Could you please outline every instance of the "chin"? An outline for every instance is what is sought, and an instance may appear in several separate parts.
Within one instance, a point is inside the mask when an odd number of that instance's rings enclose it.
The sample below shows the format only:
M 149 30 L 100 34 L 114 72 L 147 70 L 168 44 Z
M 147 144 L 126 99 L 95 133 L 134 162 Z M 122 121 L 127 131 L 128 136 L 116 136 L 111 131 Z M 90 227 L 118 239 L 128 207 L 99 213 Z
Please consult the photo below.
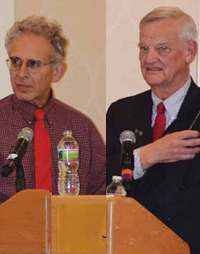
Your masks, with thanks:
M 147 83 L 162 83 L 166 77 L 163 71 L 154 71 L 156 72 L 146 71 L 147 70 L 143 71 L 143 76 Z
M 156 86 L 161 85 L 165 83 L 165 80 L 157 78 L 148 78 L 146 77 L 144 78 L 148 85 L 151 86 Z
M 15 92 L 16 97 L 20 100 L 25 101 L 30 101 L 28 102 L 32 101 L 32 97 L 28 96 L 28 95 Z

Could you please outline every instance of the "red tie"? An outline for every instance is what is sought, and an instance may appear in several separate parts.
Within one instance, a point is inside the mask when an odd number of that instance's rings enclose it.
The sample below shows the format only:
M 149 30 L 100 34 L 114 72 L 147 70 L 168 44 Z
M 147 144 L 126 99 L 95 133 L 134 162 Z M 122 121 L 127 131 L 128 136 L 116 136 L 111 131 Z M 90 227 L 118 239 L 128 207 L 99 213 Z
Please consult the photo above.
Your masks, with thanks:
M 48 189 L 46 190 L 52 191 L 52 187 L 51 166 L 51 146 L 49 136 L 47 131 L 45 127 L 44 121 L 45 111 L 42 109 L 36 109 L 34 113 L 36 119 L 35 128 L 34 140 L 35 160 L 35 174 L 36 188 L 39 189 Z
M 160 102 L 157 107 L 157 115 L 155 121 L 155 123 L 153 129 L 153 139 L 156 140 L 160 138 L 165 130 L 166 124 L 166 118 L 164 113 L 165 111 L 165 107 L 163 103 L 164 102 Z

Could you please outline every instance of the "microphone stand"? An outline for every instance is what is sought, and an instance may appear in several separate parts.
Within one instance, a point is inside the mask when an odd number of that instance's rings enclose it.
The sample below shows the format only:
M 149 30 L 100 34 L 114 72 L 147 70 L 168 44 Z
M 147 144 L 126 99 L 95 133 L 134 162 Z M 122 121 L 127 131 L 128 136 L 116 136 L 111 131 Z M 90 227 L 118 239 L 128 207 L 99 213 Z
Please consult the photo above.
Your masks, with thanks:
M 131 197 L 133 178 L 133 170 L 134 164 L 133 147 L 133 143 L 125 140 L 123 143 L 122 150 L 121 166 L 122 172 L 122 180 L 123 186 L 124 186 L 127 193 L 127 197 Z
M 22 163 L 22 159 L 18 157 L 16 160 L 15 164 L 13 166 L 9 166 L 9 164 L 4 165 L 2 169 L 1 175 L 4 177 L 8 177 L 14 170 L 15 168 L 16 170 L 16 192 L 18 192 L 22 190 L 26 189 L 26 182 L 25 178 L 24 169 Z
M 16 165 L 16 192 L 18 192 L 22 190 L 26 189 L 26 182 L 25 178 L 24 169 L 22 164 L 22 160 L 19 160 Z

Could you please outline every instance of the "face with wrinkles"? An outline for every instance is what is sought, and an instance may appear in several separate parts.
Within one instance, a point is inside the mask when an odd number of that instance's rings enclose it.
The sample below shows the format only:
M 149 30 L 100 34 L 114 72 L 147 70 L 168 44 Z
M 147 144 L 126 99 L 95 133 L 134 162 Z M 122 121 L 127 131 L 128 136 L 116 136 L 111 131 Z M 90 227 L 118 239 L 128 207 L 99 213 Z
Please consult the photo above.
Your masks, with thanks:
M 12 40 L 8 50 L 8 54 L 11 59 L 20 59 L 22 63 L 21 67 L 17 70 L 10 69 L 10 77 L 13 90 L 18 99 L 28 101 L 32 103 L 37 105 L 38 107 L 42 107 L 46 103 L 48 99 L 51 87 L 52 82 L 56 82 L 59 81 L 63 73 L 64 73 L 65 67 L 63 63 L 59 63 L 54 69 L 51 64 L 44 65 L 39 72 L 35 73 L 31 73 L 27 65 L 27 61 L 31 59 L 35 61 L 39 61 L 43 63 L 50 63 L 51 59 L 54 54 L 54 49 L 49 40 L 43 37 L 28 33 L 24 33 L 17 36 Z
M 187 43 L 183 41 L 180 37 L 180 23 L 177 21 L 168 18 L 163 20 L 155 21 L 143 24 L 140 31 L 140 38 L 139 47 L 140 51 L 139 56 L 140 63 L 143 76 L 146 81 L 156 93 L 157 89 L 164 88 L 168 90 L 172 93 L 177 90 L 186 82 L 189 77 L 189 65 L 194 58 L 196 53 L 195 42 L 193 41 Z

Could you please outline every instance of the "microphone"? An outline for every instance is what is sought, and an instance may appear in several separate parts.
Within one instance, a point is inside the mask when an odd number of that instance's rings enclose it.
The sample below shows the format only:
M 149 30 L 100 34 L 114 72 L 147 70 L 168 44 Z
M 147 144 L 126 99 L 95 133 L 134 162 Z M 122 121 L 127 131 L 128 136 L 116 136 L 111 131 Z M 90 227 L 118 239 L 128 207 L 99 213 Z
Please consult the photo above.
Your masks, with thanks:
M 131 183 L 133 179 L 133 174 L 134 158 L 133 153 L 134 145 L 136 141 L 136 137 L 134 133 L 133 132 L 129 130 L 124 130 L 120 135 L 120 141 L 122 145 L 121 150 L 121 165 L 122 171 L 121 173 L 124 186 L 127 192 L 127 195 L 131 190 L 130 182 Z
M 16 144 L 14 148 L 9 154 L 6 160 L 5 164 L 2 169 L 3 169 L 1 174 L 2 174 L 3 177 L 6 177 L 10 175 L 18 164 L 21 163 L 22 160 L 24 155 L 25 155 L 28 145 L 33 139 L 34 134 L 32 129 L 28 127 L 26 127 L 22 129 L 18 136 L 18 138 Z

